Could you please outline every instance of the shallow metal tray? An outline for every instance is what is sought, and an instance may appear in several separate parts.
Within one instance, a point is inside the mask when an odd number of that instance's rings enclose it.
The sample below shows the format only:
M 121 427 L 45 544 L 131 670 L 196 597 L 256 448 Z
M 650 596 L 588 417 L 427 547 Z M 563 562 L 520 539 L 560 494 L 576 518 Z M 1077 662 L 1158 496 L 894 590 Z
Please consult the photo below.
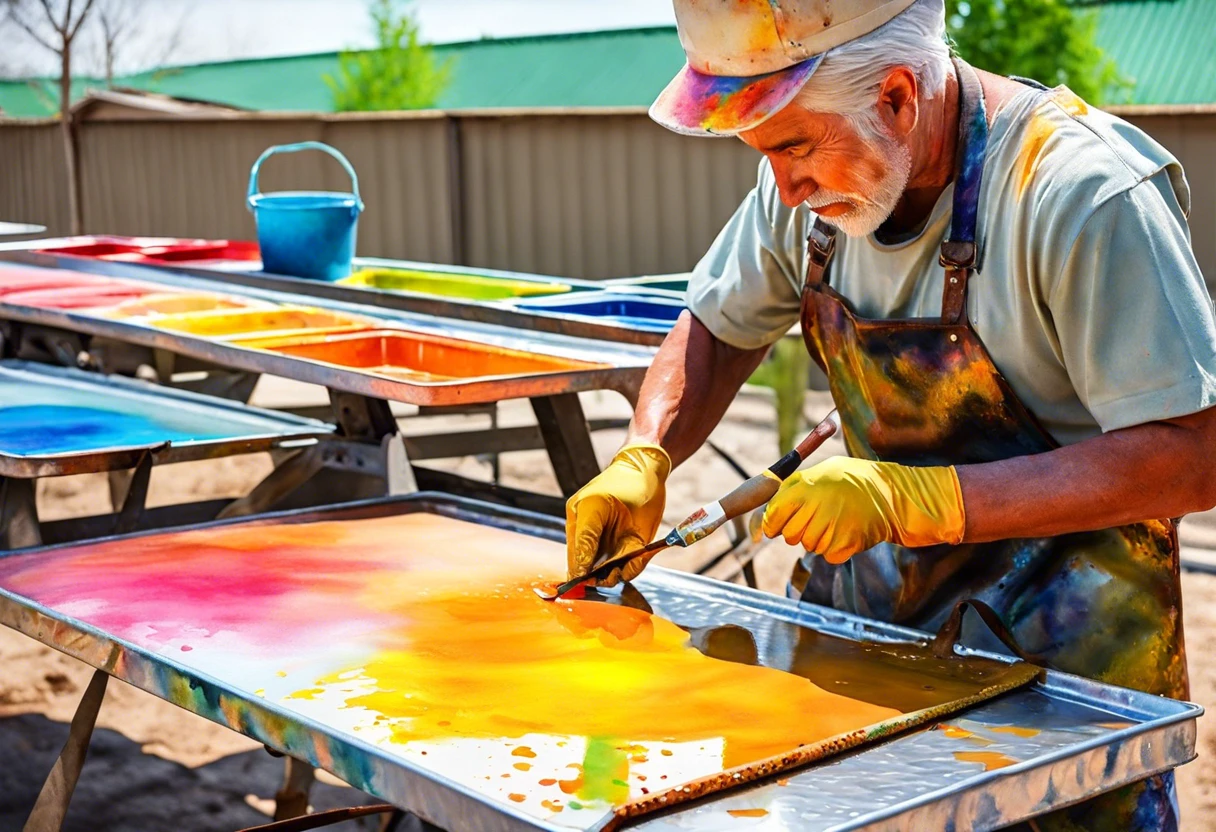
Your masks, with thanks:
M 211 433 L 226 434 L 212 438 L 99 447 L 67 452 L 17 454 L 0 450 L 0 475 L 22 479 L 128 469 L 134 467 L 145 452 L 151 450 L 154 464 L 172 463 L 251 453 L 278 447 L 300 447 L 333 433 L 334 427 L 324 422 L 257 408 L 229 400 L 205 396 L 136 380 L 17 360 L 1 360 L 0 383 L 11 382 L 21 386 L 17 394 L 26 403 L 40 403 L 44 398 L 56 404 L 104 405 L 106 409 L 134 414 L 145 413 L 154 408 L 171 410 L 176 418 L 207 425 Z M 47 391 L 51 396 L 39 396 L 39 391 Z
M 295 295 L 434 316 L 456 320 L 531 330 L 537 332 L 644 346 L 659 346 L 667 332 L 637 327 L 625 322 L 593 318 L 540 315 L 502 304 L 402 291 L 387 291 L 371 287 L 311 280 L 242 269 L 211 268 L 183 263 L 126 263 L 38 251 L 23 244 L 0 245 L 0 259 L 34 265 L 70 269 L 92 273 L 154 280 L 159 272 L 224 282 L 228 285 L 291 293 Z M 508 271 L 369 258 L 355 260 L 355 267 L 420 269 L 441 274 L 463 274 L 515 280 L 536 281 L 540 276 Z M 580 289 L 604 289 L 603 283 L 560 278 L 561 283 Z
M 778 781 L 714 795 L 664 815 L 644 817 L 636 827 L 653 831 L 743 829 L 753 822 L 727 812 L 766 810 L 773 828 L 811 830 L 997 828 L 1193 760 L 1198 707 L 1049 671 L 1044 680 L 947 720 L 957 731 L 928 730 L 908 734 L 799 771 Z M 516 812 L 400 759 L 390 759 L 374 745 L 328 731 L 265 700 L 243 700 L 239 709 L 223 705 L 234 693 L 178 662 L 140 650 L 5 590 L 0 590 L 0 622 L 157 694 L 169 688 L 188 692 L 188 708 L 293 755 L 330 768 L 354 785 L 453 830 L 567 830 Z M 855 640 L 902 642 L 923 640 L 924 634 L 694 576 L 651 567 L 633 587 L 654 612 L 690 629 L 731 624 L 749 631 L 762 664 L 783 668 L 791 662 L 792 638 L 800 627 Z M 299 520 L 367 518 L 420 510 L 560 541 L 563 531 L 559 520 L 438 494 L 418 494 L 319 511 L 311 510 L 272 515 L 251 523 L 289 516 Z M 1020 761 L 989 773 L 953 754 L 978 749 L 966 730 L 995 740 L 986 747 Z M 1007 725 L 1038 732 L 1031 737 L 995 730 Z
M 169 351 L 242 370 L 277 375 L 371 397 L 429 406 L 469 404 L 606 389 L 615 390 L 632 399 L 653 354 L 645 348 L 454 320 L 310 298 L 311 306 L 369 320 L 373 326 L 397 327 L 596 364 L 596 368 L 524 375 L 428 382 L 384 378 L 354 370 L 163 329 L 147 321 L 106 318 L 76 310 L 49 309 L 0 303 L 0 318 L 74 331 Z M 106 261 L 69 258 L 61 266 L 76 271 L 87 266 L 89 273 L 121 278 L 130 276 L 135 268 L 143 280 L 192 292 L 211 292 L 298 306 L 301 296 L 268 290 L 238 287 L 212 279 L 205 280 L 161 270 Z M 0 260 L 22 263 L 26 260 L 0 256 Z M 46 261 L 31 265 L 50 266 Z

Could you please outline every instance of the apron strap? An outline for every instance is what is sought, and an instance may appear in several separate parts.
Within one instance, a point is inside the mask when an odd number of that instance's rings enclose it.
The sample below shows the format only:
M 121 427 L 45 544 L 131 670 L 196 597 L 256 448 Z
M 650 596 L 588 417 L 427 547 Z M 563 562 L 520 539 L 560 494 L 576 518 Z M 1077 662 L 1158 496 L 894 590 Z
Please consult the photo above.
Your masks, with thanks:
M 828 265 L 834 253 L 836 242 L 836 229 L 816 216 L 808 237 L 808 258 L 805 285 L 811 287 L 817 288 L 825 282 L 825 276 Z
M 942 322 L 946 324 L 962 323 L 966 314 L 967 283 L 977 261 L 976 236 L 979 194 L 987 145 L 988 129 L 982 86 L 973 68 L 961 59 L 953 58 L 960 89 L 959 136 L 956 149 L 955 184 L 950 232 L 942 246 L 939 261 L 946 271 L 943 291 Z

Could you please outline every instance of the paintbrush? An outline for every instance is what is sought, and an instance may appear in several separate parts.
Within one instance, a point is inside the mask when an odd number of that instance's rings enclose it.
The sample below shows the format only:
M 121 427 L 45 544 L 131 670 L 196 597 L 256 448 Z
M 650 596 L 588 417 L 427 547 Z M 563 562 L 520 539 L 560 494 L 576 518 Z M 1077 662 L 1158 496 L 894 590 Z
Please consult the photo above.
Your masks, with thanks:
M 806 458 L 840 430 L 839 414 L 833 409 L 795 448 L 763 472 L 749 479 L 717 501 L 703 506 L 673 528 L 667 536 L 651 543 L 643 548 L 611 559 L 583 575 L 560 584 L 550 593 L 538 587 L 534 588 L 535 593 L 544 600 L 555 600 L 587 581 L 605 579 L 614 570 L 636 559 L 642 559 L 643 565 L 660 552 L 675 546 L 686 547 L 710 534 L 728 522 L 767 503 L 777 492 L 782 482 L 796 471 Z

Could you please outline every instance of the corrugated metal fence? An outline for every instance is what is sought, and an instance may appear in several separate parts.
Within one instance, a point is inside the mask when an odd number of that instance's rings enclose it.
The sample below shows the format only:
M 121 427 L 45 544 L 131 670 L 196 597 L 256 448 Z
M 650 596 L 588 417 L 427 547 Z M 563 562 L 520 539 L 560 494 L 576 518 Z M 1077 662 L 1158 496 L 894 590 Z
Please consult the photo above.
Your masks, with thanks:
M 308 139 L 323 141 L 341 149 L 357 169 L 367 210 L 360 222 L 358 250 L 362 254 L 592 278 L 686 270 L 694 264 L 754 182 L 758 155 L 738 141 L 681 138 L 653 124 L 640 109 L 330 115 L 253 114 L 212 119 L 87 122 L 79 126 L 84 224 L 87 232 L 251 239 L 256 232 L 244 205 L 248 168 L 266 146 Z M 68 228 L 61 139 L 53 122 L 0 121 L 0 220 L 40 222 L 59 234 Z M 1216 277 L 1216 110 L 1142 110 L 1123 113 L 1174 152 L 1185 164 L 1194 194 L 1192 230 L 1196 252 L 1209 279 Z M 278 157 L 264 166 L 263 190 L 315 189 L 348 190 L 341 169 L 321 153 Z

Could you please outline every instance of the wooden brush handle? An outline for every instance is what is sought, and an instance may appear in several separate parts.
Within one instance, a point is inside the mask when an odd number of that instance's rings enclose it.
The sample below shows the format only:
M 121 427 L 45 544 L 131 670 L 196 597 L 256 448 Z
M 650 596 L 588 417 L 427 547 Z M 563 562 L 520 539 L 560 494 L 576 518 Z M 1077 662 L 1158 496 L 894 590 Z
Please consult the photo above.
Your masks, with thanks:
M 777 493 L 783 480 L 793 474 L 805 459 L 840 429 L 839 415 L 834 409 L 791 451 L 759 475 L 753 476 L 716 502 L 704 506 L 677 526 L 675 530 L 682 542 L 686 546 L 708 535 L 725 523 L 765 504 Z

